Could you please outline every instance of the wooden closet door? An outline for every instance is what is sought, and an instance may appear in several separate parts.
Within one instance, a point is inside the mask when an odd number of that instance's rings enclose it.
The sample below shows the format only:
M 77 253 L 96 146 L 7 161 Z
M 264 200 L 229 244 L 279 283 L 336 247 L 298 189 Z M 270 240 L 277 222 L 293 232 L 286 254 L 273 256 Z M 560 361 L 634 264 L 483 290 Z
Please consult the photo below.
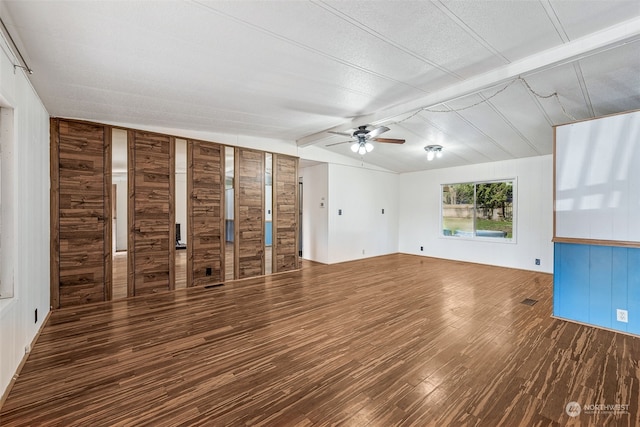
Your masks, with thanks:
M 187 204 L 188 228 L 187 251 L 188 255 L 187 264 L 187 286 L 197 286 L 209 283 L 224 281 L 225 276 L 224 227 L 224 179 L 225 175 L 224 158 L 224 146 L 210 142 L 196 141 L 188 141 L 187 156 L 188 167 L 187 176 L 187 189 L 188 199 Z
M 241 148 L 235 148 L 235 177 L 236 181 L 235 192 L 235 259 L 234 266 L 236 279 L 263 275 L 265 270 L 264 261 L 265 239 L 264 212 L 264 185 L 265 165 L 264 152 Z
M 129 212 L 128 295 L 132 296 L 152 293 L 174 289 L 175 283 L 175 224 L 174 201 L 175 171 L 175 139 L 169 136 L 139 131 L 129 131 Z
M 273 154 L 273 261 L 272 273 L 299 269 L 298 242 L 299 213 L 298 208 L 298 159 L 293 157 L 279 154 Z
M 110 127 L 102 125 L 58 119 L 51 119 L 51 233 L 51 301 L 54 308 L 66 307 L 102 301 L 111 300 L 111 223 L 110 219 L 111 163 L 111 148 Z

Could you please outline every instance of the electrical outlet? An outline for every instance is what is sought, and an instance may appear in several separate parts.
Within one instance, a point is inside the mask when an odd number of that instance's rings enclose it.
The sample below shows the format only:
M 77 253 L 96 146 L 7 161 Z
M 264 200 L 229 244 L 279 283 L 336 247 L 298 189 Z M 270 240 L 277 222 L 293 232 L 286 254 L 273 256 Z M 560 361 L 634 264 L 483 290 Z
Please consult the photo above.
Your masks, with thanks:
M 423 251 L 423 246 L 420 246 L 420 251 Z
M 385 212 L 383 208 L 382 210 L 382 214 L 386 213 Z
M 338 215 L 342 215 L 342 209 L 339 209 L 338 211 Z
M 535 265 L 540 265 L 540 259 L 536 258 L 535 261 Z
M 629 322 L 628 321 L 628 310 L 618 309 L 616 311 L 616 315 L 617 321 L 625 323 Z

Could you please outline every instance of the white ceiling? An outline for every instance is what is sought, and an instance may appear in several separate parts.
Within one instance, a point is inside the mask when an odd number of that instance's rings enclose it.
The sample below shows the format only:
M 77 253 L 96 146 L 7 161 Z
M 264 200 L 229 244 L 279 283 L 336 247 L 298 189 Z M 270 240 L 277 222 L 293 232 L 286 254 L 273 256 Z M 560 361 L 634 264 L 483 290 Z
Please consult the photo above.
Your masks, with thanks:
M 326 129 L 347 130 L 363 124 L 386 125 L 392 129 L 382 137 L 407 139 L 405 145 L 379 144 L 365 162 L 398 172 L 462 165 L 552 153 L 552 125 L 640 108 L 640 1 L 576 1 L 558 0 L 500 1 L 11 1 L 4 0 L 0 14 L 33 72 L 29 77 L 51 115 L 105 122 L 284 139 L 305 147 L 312 144 L 355 158 L 348 144 L 324 147 L 345 138 L 326 133 Z M 445 146 L 444 158 L 427 163 L 423 146 L 436 143 Z M 517 76 L 522 76 L 538 95 L 558 94 L 558 98 L 537 98 Z M 423 108 L 459 112 L 427 112 Z

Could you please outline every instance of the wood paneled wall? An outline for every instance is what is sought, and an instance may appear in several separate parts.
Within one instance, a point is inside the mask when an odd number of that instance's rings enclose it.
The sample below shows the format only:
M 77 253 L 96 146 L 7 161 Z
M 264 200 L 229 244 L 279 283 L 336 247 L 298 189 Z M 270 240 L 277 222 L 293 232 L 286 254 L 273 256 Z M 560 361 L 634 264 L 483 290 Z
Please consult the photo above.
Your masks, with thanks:
M 236 147 L 235 152 L 235 246 L 235 258 L 234 266 L 236 279 L 262 275 L 265 271 L 264 259 L 265 241 L 264 195 L 265 189 L 264 179 L 265 175 L 265 152 Z
M 51 244 L 51 303 L 54 308 L 66 307 L 111 299 L 111 223 L 110 219 L 111 203 L 111 128 L 104 125 L 52 118 L 51 123 L 51 222 L 52 235 Z
M 165 135 L 133 130 L 129 132 L 129 168 L 128 175 L 129 187 L 128 222 L 130 226 L 128 248 L 128 296 L 139 295 L 174 289 L 175 283 L 175 223 L 174 200 L 175 176 L 175 138 Z
M 112 299 L 112 217 L 111 172 L 112 126 L 75 120 L 51 118 L 51 303 L 54 309 Z M 128 130 L 128 236 L 127 295 L 132 296 L 175 289 L 175 137 L 136 130 Z M 187 212 L 188 218 L 188 287 L 225 280 L 225 231 L 224 213 L 225 146 L 210 142 L 188 140 Z M 234 279 L 265 275 L 265 152 L 235 147 L 234 220 Z M 297 158 L 273 154 L 273 272 L 287 271 L 299 268 L 298 253 L 298 195 Z
M 224 196 L 225 160 L 224 146 L 215 143 L 189 140 L 187 144 L 187 201 L 188 233 L 187 286 L 200 286 L 208 283 L 224 281 L 225 276 L 224 225 Z
M 298 193 L 298 159 L 287 155 L 273 154 L 273 244 L 272 269 L 273 273 L 298 269 L 299 265 L 298 243 L 299 235 L 298 231 L 299 227 Z

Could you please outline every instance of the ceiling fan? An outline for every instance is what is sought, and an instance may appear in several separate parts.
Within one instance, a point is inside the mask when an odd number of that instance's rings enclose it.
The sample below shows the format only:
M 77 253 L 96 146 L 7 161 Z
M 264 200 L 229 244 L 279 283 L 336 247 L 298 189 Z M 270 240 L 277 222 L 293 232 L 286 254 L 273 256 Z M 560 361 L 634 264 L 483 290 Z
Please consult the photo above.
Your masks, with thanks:
M 351 132 L 328 131 L 330 133 L 353 138 L 349 141 L 344 141 L 326 145 L 327 147 L 346 143 L 352 143 L 351 150 L 355 153 L 363 155 L 373 150 L 374 146 L 370 141 L 374 141 L 382 143 L 386 143 L 401 144 L 405 143 L 405 139 L 383 138 L 379 138 L 379 135 L 390 130 L 387 126 L 381 126 L 368 130 L 368 125 L 364 125 Z

